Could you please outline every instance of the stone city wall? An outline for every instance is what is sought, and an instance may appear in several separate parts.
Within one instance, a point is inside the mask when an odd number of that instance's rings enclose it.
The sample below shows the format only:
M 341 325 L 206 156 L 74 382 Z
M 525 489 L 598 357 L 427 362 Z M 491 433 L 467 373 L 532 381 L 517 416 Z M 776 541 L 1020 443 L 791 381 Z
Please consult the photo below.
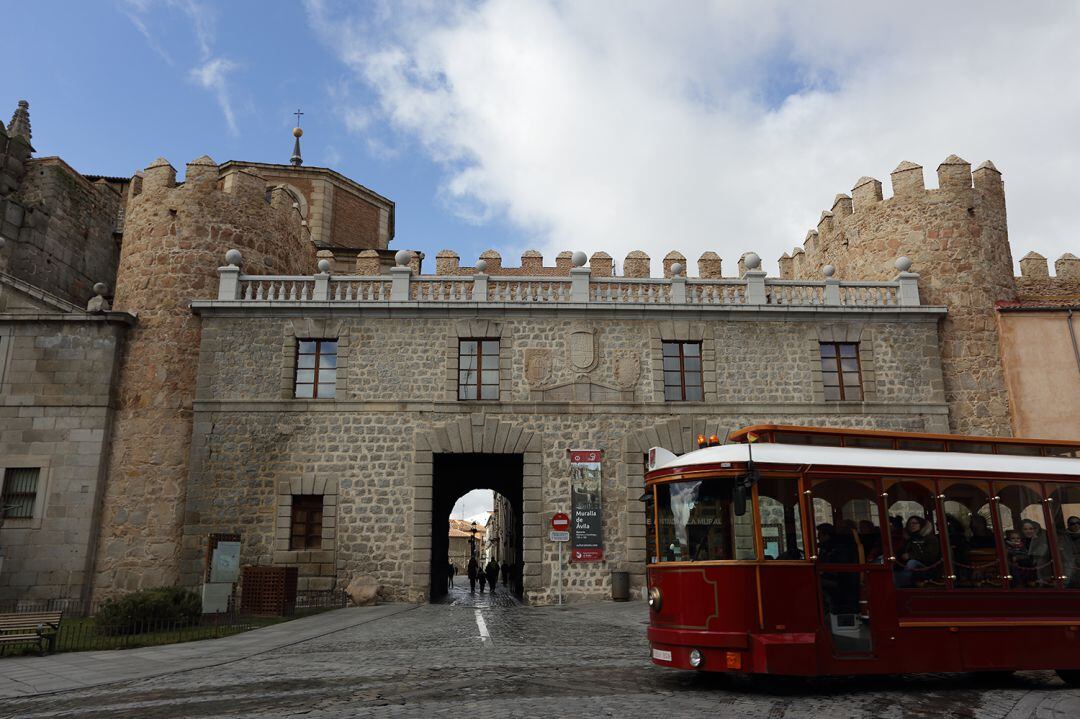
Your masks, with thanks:
M 297 564 L 312 588 L 345 583 L 358 572 L 375 575 L 389 598 L 418 600 L 426 596 L 431 522 L 445 532 L 439 518 L 430 518 L 433 476 L 418 482 L 417 466 L 431 467 L 427 437 L 442 435 L 463 421 L 472 427 L 475 451 L 492 451 L 510 436 L 535 435 L 526 450 L 526 474 L 539 474 L 535 496 L 525 488 L 525 574 L 528 599 L 540 603 L 554 600 L 551 584 L 555 548 L 541 538 L 550 514 L 569 506 L 568 448 L 591 448 L 604 450 L 604 527 L 607 563 L 570 566 L 566 578 L 570 597 L 600 597 L 609 591 L 609 572 L 613 567 L 633 571 L 636 587 L 643 583 L 644 525 L 637 499 L 641 493 L 641 450 L 627 438 L 691 449 L 669 433 L 668 424 L 720 432 L 764 421 L 938 431 L 947 423 L 936 339 L 937 314 L 876 318 L 870 311 L 803 321 L 682 321 L 636 317 L 568 320 L 555 314 L 490 320 L 464 314 L 457 318 L 416 316 L 378 319 L 307 311 L 303 318 L 252 310 L 204 310 L 191 472 L 186 501 L 183 582 L 197 584 L 207 532 L 238 531 L 244 535 L 243 562 Z M 825 403 L 821 397 L 818 341 L 841 336 L 866 344 L 867 403 Z M 702 339 L 708 402 L 665 404 L 657 378 L 661 339 Z M 502 384 L 499 402 L 456 401 L 456 357 L 458 337 L 500 336 Z M 339 373 L 335 400 L 291 400 L 295 340 L 312 336 L 339 337 Z M 302 489 L 333 485 L 332 509 L 319 552 L 287 553 L 287 522 L 282 495 Z M 600 401 L 544 400 L 543 392 L 563 384 L 618 390 Z M 594 333 L 595 364 L 575 371 L 567 337 L 576 330 Z M 447 443 L 462 452 L 464 439 Z
M 8 273 L 77 305 L 84 305 L 92 295 L 91 287 L 98 282 L 112 284 L 116 275 L 120 242 L 115 234 L 122 201 L 121 193 L 106 180 L 90 181 L 56 157 L 27 159 L 25 173 L 17 190 L 6 199 L 0 199 L 4 235 L 8 246 L 0 249 L 7 259 L 0 267 Z
M 816 229 L 810 231 L 802 247 L 779 259 L 783 278 L 820 278 L 823 266 L 832 265 L 839 280 L 888 278 L 895 274 L 894 259 L 906 255 L 920 276 L 919 285 L 923 303 L 947 306 L 949 311 L 941 326 L 940 346 L 952 431 L 964 434 L 1010 435 L 1009 409 L 1001 365 L 994 303 L 1016 299 L 1016 292 L 1007 230 L 1004 192 L 1000 173 L 989 161 L 972 170 L 967 162 L 952 154 L 937 168 L 938 189 L 925 189 L 922 166 L 903 161 L 892 174 L 893 196 L 883 199 L 881 182 L 865 176 L 856 183 L 851 195 L 837 195 L 830 211 L 823 212 Z
M 211 158 L 203 157 L 187 165 L 184 184 L 177 184 L 175 170 L 161 158 L 131 184 L 114 306 L 138 315 L 138 323 L 131 333 L 120 379 L 117 415 L 96 571 L 95 592 L 100 595 L 175 582 L 179 574 L 179 549 L 191 432 L 191 398 L 194 392 L 201 324 L 188 307 L 192 299 L 212 294 L 217 282 L 216 267 L 227 248 L 241 248 L 252 272 L 295 273 L 314 265 L 314 249 L 291 195 L 283 189 L 267 191 L 265 179 L 238 166 L 223 175 Z

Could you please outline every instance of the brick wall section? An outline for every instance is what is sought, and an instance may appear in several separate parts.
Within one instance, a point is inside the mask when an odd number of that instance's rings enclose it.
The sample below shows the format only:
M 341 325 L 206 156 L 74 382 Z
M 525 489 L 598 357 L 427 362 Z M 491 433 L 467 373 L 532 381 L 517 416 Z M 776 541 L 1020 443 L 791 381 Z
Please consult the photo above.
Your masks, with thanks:
M 332 227 L 330 241 L 333 245 L 353 248 L 374 249 L 385 246 L 379 243 L 379 208 L 349 193 L 341 188 L 335 188 Z
M 217 284 L 216 270 L 228 248 L 243 252 L 245 272 L 297 274 L 311 270 L 315 251 L 287 192 L 275 192 L 267 203 L 265 179 L 237 168 L 219 180 L 218 167 L 207 157 L 188 164 L 184 185 L 176 186 L 174 170 L 163 159 L 146 169 L 140 193 L 130 198 L 114 306 L 138 314 L 139 322 L 131 333 L 120 377 L 118 407 L 96 571 L 95 596 L 171 583 L 179 577 L 180 539 L 192 424 L 191 398 L 194 393 L 200 332 L 199 320 L 187 308 L 193 298 L 212 295 Z
M 111 396 L 128 317 L 109 315 L 68 317 L 55 312 L 18 317 L 0 314 L 0 477 L 6 467 L 41 467 L 38 483 L 39 504 L 33 519 L 6 519 L 0 535 L 6 561 L 0 576 L 0 600 L 85 598 L 88 592 L 93 549 L 97 531 L 97 507 L 103 492 L 112 410 Z
M 120 247 L 114 234 L 122 193 L 105 181 L 91 182 L 56 157 L 28 160 L 20 188 L 2 204 L 4 234 L 11 246 L 5 249 L 8 273 L 82 307 L 92 295 L 91 287 L 97 282 L 114 283 Z
M 390 598 L 418 600 L 425 596 L 430 532 L 430 506 L 432 477 L 416 479 L 416 466 L 429 466 L 431 451 L 418 448 L 427 436 L 444 436 L 464 420 L 479 451 L 489 451 L 509 432 L 536 434 L 538 445 L 526 452 L 526 471 L 536 471 L 540 484 L 525 494 L 526 585 L 530 601 L 550 602 L 555 549 L 539 534 L 551 513 L 569 504 L 567 449 L 584 447 L 604 449 L 604 533 L 609 562 L 599 565 L 571 565 L 566 576 L 570 597 L 605 597 L 611 568 L 629 568 L 640 586 L 644 564 L 644 526 L 640 519 L 640 451 L 627 448 L 628 437 L 656 437 L 654 444 L 675 445 L 667 427 L 670 422 L 720 432 L 763 421 L 940 431 L 947 420 L 941 386 L 928 386 L 925 367 L 937 367 L 936 315 L 874 319 L 861 315 L 852 319 L 873 347 L 876 403 L 825 403 L 816 399 L 810 379 L 819 364 L 818 356 L 803 349 L 815 344 L 824 325 L 835 327 L 836 318 L 799 321 L 702 321 L 718 360 L 713 368 L 717 399 L 708 403 L 664 403 L 651 377 L 653 327 L 673 323 L 646 318 L 572 320 L 553 314 L 493 320 L 509 351 L 503 401 L 460 403 L 449 399 L 455 388 L 445 369 L 446 348 L 476 317 L 365 318 L 358 315 L 324 317 L 311 311 L 301 320 L 254 310 L 204 311 L 190 481 L 187 494 L 182 582 L 195 584 L 202 559 L 203 539 L 208 532 L 239 531 L 244 535 L 244 562 L 296 563 L 313 587 L 326 585 L 326 554 L 294 560 L 275 546 L 282 483 L 306 477 L 337 480 L 333 579 L 341 585 L 360 572 L 375 575 Z M 281 358 L 298 321 L 323 322 L 335 335 L 348 337 L 347 372 L 339 372 L 337 399 L 319 401 L 282 399 Z M 614 356 L 628 352 L 639 357 L 641 370 L 625 403 L 538 401 L 523 372 L 526 349 L 550 349 L 552 369 L 548 383 L 579 382 L 614 385 Z M 568 333 L 584 327 L 595 330 L 598 362 L 583 376 L 570 370 Z M 414 537 L 402 528 L 420 526 Z
M 950 430 L 962 434 L 1011 435 L 1010 415 L 1002 370 L 994 310 L 995 302 L 1015 299 L 1016 293 L 1007 231 L 1004 193 L 1000 173 L 988 162 L 972 172 L 968 163 L 952 155 L 938 167 L 939 189 L 924 189 L 921 166 L 903 162 L 892 175 L 894 196 L 882 200 L 881 183 L 871 178 L 861 179 L 850 196 L 838 195 L 831 210 L 823 213 L 820 221 L 790 265 L 795 278 L 820 279 L 823 265 L 834 264 L 839 280 L 890 279 L 896 275 L 894 261 L 904 254 L 913 261 L 912 271 L 918 272 L 922 303 L 948 306 L 949 313 L 941 324 L 940 347 L 946 396 L 950 409 Z

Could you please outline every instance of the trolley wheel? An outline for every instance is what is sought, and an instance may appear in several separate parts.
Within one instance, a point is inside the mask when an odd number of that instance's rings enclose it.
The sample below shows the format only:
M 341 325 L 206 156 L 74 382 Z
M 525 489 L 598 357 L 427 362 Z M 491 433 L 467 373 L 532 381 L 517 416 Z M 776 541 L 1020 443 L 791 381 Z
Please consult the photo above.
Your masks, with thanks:
M 1054 671 L 1067 685 L 1075 687 L 1080 687 L 1080 669 L 1075 669 L 1065 670 L 1059 669 Z

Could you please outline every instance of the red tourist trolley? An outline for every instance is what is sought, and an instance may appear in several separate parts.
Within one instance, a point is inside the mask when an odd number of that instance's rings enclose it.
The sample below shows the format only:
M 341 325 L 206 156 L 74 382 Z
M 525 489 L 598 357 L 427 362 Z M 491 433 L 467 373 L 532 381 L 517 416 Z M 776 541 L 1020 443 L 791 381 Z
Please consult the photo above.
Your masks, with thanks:
M 679 457 L 657 447 L 649 451 L 646 494 L 649 552 L 650 644 L 654 663 L 673 668 L 779 675 L 829 675 L 1053 669 L 1069 684 L 1080 684 L 1080 443 L 762 425 L 736 431 L 727 445 L 698 438 L 703 448 Z

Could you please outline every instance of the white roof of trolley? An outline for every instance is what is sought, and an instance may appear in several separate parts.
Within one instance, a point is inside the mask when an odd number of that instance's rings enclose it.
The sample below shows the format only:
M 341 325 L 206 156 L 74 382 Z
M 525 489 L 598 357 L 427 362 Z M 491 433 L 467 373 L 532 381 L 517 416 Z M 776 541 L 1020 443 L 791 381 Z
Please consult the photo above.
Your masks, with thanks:
M 859 467 L 902 470 L 906 469 L 1009 474 L 1038 474 L 1080 476 L 1080 459 L 1054 457 L 980 454 L 953 452 L 929 452 L 764 443 L 750 445 L 741 443 L 709 447 L 690 452 L 656 467 L 652 471 L 682 467 L 745 462 L 752 457 L 755 463 Z

